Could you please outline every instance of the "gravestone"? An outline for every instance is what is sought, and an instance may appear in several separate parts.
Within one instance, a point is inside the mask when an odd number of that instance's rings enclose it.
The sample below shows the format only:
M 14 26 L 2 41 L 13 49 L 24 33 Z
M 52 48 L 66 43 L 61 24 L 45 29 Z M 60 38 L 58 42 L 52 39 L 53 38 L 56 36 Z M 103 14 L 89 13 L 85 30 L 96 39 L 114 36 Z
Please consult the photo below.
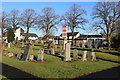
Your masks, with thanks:
M 17 56 L 18 59 L 21 59 L 23 54 L 22 53 L 18 53 Z
M 50 50 L 48 50 L 44 52 L 47 54 L 50 54 Z
M 8 43 L 8 48 L 10 48 L 10 44 L 12 43 Z
M 53 42 L 48 42 L 48 44 L 47 48 L 50 49 L 51 47 L 51 43 Z
M 67 40 L 63 40 L 62 49 L 63 50 L 65 50 L 66 46 L 65 46 L 67 42 Z
M 92 57 L 92 61 L 96 61 L 96 56 L 94 51 L 92 49 L 91 53 Z
M 65 50 L 62 50 L 60 53 L 60 55 L 63 55 L 65 52 Z
M 29 59 L 30 61 L 34 61 L 34 55 L 29 55 Z
M 71 61 L 70 52 L 70 47 L 71 47 L 70 43 L 66 43 L 65 48 L 64 61 Z
M 90 51 L 87 55 L 87 60 L 90 61 L 92 60 L 92 53 Z
M 49 51 L 51 52 L 49 53 L 54 55 L 55 53 L 54 49 L 52 49 Z
M 62 45 L 60 45 L 60 49 L 62 49 Z
M 24 53 L 22 59 L 23 61 L 27 61 L 28 57 L 29 46 L 25 46 Z
M 52 43 L 55 44 L 55 40 L 54 39 Z
M 54 48 L 57 48 L 57 45 L 54 45 Z
M 43 40 L 41 40 L 41 44 L 44 44 Z
M 22 47 L 24 47 L 24 42 L 22 40 Z
M 9 57 L 13 57 L 15 55 L 12 53 L 8 53 L 7 56 Z
M 87 50 L 85 50 L 82 57 L 82 61 L 87 61 Z
M 36 60 L 43 62 L 43 59 L 44 55 L 43 57 L 44 51 L 45 50 L 39 50 L 38 55 L 38 59 Z
M 32 46 L 29 47 L 29 52 L 33 51 Z
M 78 51 L 79 50 L 75 49 L 73 51 L 73 58 L 74 60 L 78 59 Z

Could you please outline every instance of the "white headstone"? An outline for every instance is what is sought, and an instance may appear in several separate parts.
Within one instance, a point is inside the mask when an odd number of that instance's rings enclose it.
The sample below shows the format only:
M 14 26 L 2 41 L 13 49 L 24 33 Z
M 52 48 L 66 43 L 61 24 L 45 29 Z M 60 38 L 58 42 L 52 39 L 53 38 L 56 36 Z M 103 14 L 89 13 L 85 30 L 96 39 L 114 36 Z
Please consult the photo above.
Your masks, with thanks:
M 38 55 L 38 59 L 36 60 L 43 62 L 43 59 L 44 55 L 43 57 L 44 51 L 45 50 L 39 50 Z
M 29 60 L 32 61 L 34 60 L 34 55 L 29 55 Z
M 71 61 L 70 52 L 70 47 L 71 47 L 70 43 L 66 43 L 65 48 L 64 61 Z
M 54 49 L 51 49 L 51 54 L 53 54 L 54 56 L 55 52 Z
M 65 50 L 66 46 L 65 46 L 67 42 L 67 40 L 63 40 L 63 42 L 62 49 Z
M 24 42 L 22 40 L 22 47 L 24 47 Z
M 87 50 L 85 50 L 82 57 L 82 61 L 87 61 Z
M 92 59 L 92 61 L 96 61 L 96 57 L 95 52 L 91 51 Z
M 12 53 L 8 53 L 7 56 L 9 57 L 13 57 L 15 55 Z
M 54 45 L 54 48 L 57 48 L 57 45 Z
M 10 43 L 8 43 L 8 48 L 10 48 Z

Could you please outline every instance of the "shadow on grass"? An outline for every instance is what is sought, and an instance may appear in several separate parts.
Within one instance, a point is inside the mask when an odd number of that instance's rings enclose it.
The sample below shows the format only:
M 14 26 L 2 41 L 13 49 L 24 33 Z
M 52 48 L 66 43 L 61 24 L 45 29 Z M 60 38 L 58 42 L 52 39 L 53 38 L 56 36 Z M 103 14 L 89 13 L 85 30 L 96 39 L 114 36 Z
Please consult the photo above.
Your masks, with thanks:
M 113 68 L 101 71 L 93 73 L 86 75 L 73 79 L 74 80 L 101 80 L 105 79 L 106 80 L 106 79 L 111 80 L 119 80 L 120 78 L 120 74 L 119 69 L 120 71 L 120 66 L 116 66 L 118 67 L 113 67 Z
M 20 80 L 26 79 L 24 80 L 28 79 L 26 80 L 30 80 L 33 79 L 31 80 L 38 79 L 43 79 L 38 77 L 37 77 L 33 75 L 20 70 L 11 66 L 4 64 L 5 63 L 0 63 L 1 64 L 2 64 L 2 75 L 8 78 L 8 79 L 15 80 L 20 79 L 18 80 L 22 79 Z M 4 80 L 4 79 L 3 78 L 3 80 Z
M 51 55 L 49 50 L 45 50 L 44 50 L 46 54 L 58 57 L 59 59 L 60 57 L 63 62 L 64 58 L 65 57 L 61 56 L 57 51 L 54 55 L 52 53 Z M 49 54 L 48 52 L 49 51 Z

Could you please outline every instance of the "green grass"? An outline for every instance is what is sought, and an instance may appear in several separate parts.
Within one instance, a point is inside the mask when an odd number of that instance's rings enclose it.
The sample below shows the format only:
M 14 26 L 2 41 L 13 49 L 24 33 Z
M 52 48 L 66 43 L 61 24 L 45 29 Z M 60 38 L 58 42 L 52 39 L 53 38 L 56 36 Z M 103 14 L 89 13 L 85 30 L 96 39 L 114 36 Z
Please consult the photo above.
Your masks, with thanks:
M 89 50 L 93 49 L 98 52 L 111 53 L 113 53 L 120 54 L 120 51 L 110 50 L 98 49 L 93 48 L 89 48 L 77 47 L 71 47 L 74 48 L 82 50 Z
M 107 53 L 95 52 L 96 56 L 96 57 L 108 60 L 120 62 L 120 56 L 112 55 Z M 79 50 L 79 53 L 77 54 L 81 54 L 82 56 L 83 52 L 84 51 Z M 88 52 L 89 52 L 89 51 L 88 50 Z
M 17 68 L 23 71 L 36 76 L 42 78 L 73 78 L 87 74 L 90 74 L 88 73 L 98 71 L 109 68 L 116 66 L 117 66 L 120 64 L 111 62 L 100 60 L 94 62 L 86 61 L 84 62 L 79 59 L 75 61 L 69 62 L 65 62 L 61 60 L 62 59 L 56 56 L 45 54 L 44 53 L 44 58 L 45 62 L 37 62 L 39 63 L 29 62 L 21 61 L 15 58 L 11 58 L 4 56 L 2 56 L 3 63 L 13 67 L 16 68 Z M 117 56 L 104 53 L 98 52 L 97 51 L 96 56 L 99 57 L 115 61 L 119 61 L 117 59 Z M 10 49 L 6 48 L 9 52 L 13 52 L 15 54 L 19 53 L 17 52 L 22 52 L 24 51 L 17 47 L 15 49 L 11 48 Z M 32 54 L 36 56 L 37 57 L 38 50 L 42 48 L 39 46 L 35 46 L 33 47 L 34 51 L 32 52 L 31 50 L 30 54 Z M 55 49 L 56 52 L 61 52 L 61 50 L 59 49 Z M 83 53 L 80 49 L 79 52 L 79 54 L 82 54 Z M 72 50 L 71 51 L 72 53 Z

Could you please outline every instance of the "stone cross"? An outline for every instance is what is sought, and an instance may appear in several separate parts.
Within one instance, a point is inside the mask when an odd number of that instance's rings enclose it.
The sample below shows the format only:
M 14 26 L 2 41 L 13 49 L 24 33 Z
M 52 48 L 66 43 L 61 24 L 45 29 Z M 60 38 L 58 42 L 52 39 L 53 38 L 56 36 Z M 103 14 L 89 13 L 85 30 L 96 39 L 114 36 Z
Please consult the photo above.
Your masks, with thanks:
M 51 52 L 49 53 L 54 55 L 55 53 L 54 49 L 52 49 L 49 51 Z
M 70 43 L 66 43 L 65 48 L 64 61 L 71 61 L 70 52 L 70 47 L 71 47 Z
M 22 59 L 23 61 L 27 61 L 28 57 L 29 46 L 25 46 L 24 53 Z
M 29 60 L 32 61 L 34 60 L 34 55 L 29 55 Z
M 36 60 L 43 62 L 43 59 L 44 55 L 43 57 L 44 51 L 45 50 L 39 50 L 38 55 L 38 59 Z
M 85 50 L 82 57 L 82 61 L 87 61 L 87 50 Z
M 75 49 L 73 51 L 73 58 L 75 61 L 78 57 L 78 51 L 79 50 Z
M 22 57 L 22 53 L 18 53 L 17 56 L 18 59 L 21 59 Z

